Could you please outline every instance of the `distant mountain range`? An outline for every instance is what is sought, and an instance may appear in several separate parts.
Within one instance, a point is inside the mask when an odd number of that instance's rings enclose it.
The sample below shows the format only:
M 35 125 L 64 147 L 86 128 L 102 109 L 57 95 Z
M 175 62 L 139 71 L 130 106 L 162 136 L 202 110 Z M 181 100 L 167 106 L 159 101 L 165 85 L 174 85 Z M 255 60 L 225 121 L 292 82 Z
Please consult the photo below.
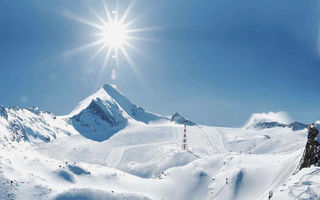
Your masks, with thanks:
M 129 100 L 118 90 L 109 84 L 106 84 L 95 93 L 79 103 L 79 104 L 69 115 L 63 116 L 55 116 L 54 114 L 47 111 L 42 111 L 35 107 L 27 109 L 16 107 L 7 108 L 3 106 L 0 107 L 0 114 L 2 122 L 0 126 L 4 127 L 14 134 L 10 136 L 19 140 L 21 139 L 34 141 L 41 140 L 46 142 L 64 135 L 80 134 L 90 139 L 98 141 L 102 141 L 107 139 L 117 132 L 123 129 L 131 123 L 140 123 L 149 124 L 159 120 L 170 121 L 179 124 L 183 124 L 186 118 L 175 112 L 172 117 L 166 117 L 151 113 L 134 104 Z M 188 125 L 195 125 L 195 123 L 188 119 Z
M 247 126 L 245 127 L 249 129 L 251 128 L 258 129 L 274 128 L 277 127 L 283 127 L 281 128 L 287 127 L 292 129 L 293 131 L 302 130 L 308 127 L 308 124 L 306 124 L 299 122 L 294 122 L 287 124 L 276 122 L 257 122 L 259 123 L 254 123 Z

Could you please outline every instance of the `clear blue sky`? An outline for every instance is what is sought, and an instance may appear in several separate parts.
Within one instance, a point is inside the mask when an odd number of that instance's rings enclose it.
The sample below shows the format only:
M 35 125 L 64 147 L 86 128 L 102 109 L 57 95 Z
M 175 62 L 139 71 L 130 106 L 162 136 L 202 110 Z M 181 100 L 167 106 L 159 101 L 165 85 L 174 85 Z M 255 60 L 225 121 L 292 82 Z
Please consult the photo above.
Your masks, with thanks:
M 98 22 L 97 18 L 91 13 L 89 7 L 104 16 L 102 1 L 65 0 L 0 0 L 0 104 L 7 106 L 17 105 L 22 107 L 37 106 L 43 110 L 48 110 L 58 115 L 69 113 L 81 100 L 89 95 L 106 82 L 114 84 L 132 101 L 148 110 L 165 115 L 178 111 L 193 120 L 205 124 L 229 126 L 242 126 L 253 112 L 286 111 L 293 119 L 308 122 L 320 119 L 320 48 L 319 33 L 320 8 L 318 0 L 270 0 L 266 1 L 246 0 L 205 0 L 201 1 L 187 0 L 137 0 L 128 18 L 140 17 L 134 27 L 147 27 L 162 26 L 160 30 L 139 33 L 139 36 L 159 41 L 158 42 L 134 41 L 134 46 L 141 50 L 145 56 L 133 50 L 128 50 L 139 71 L 140 82 L 126 60 L 121 58 L 116 80 L 111 80 L 110 75 L 115 63 L 111 60 L 105 70 L 101 72 L 104 56 L 100 53 L 95 59 L 90 60 L 96 51 L 96 47 L 74 53 L 65 54 L 69 50 L 90 42 L 96 29 L 65 17 L 64 13 L 71 13 L 77 16 Z M 130 1 L 120 1 L 120 9 L 125 9 Z M 106 1 L 111 8 L 115 6 L 115 1 Z M 101 79 L 97 81 L 100 73 Z

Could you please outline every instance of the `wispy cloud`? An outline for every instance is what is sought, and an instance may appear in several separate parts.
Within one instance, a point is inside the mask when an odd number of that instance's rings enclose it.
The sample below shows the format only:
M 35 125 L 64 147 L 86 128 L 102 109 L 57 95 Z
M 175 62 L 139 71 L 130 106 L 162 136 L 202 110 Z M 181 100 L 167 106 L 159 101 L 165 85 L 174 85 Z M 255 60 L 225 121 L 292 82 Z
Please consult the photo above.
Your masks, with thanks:
M 248 127 L 254 124 L 260 123 L 263 122 L 277 122 L 286 124 L 292 122 L 292 120 L 290 116 L 285 112 L 283 111 L 279 111 L 281 112 L 267 112 L 257 113 L 253 113 L 247 122 L 245 126 L 246 127 Z

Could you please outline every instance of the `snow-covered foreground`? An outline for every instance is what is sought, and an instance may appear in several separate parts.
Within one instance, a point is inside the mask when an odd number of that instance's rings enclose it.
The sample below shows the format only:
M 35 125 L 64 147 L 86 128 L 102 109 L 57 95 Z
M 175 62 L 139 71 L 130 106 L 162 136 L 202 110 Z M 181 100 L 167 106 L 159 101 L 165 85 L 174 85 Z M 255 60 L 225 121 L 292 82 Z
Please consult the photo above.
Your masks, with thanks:
M 274 199 L 312 198 L 318 199 L 318 168 L 304 169 L 293 176 L 300 161 L 307 138 L 307 129 L 295 131 L 288 127 L 277 127 L 259 130 L 253 129 L 215 127 L 192 124 L 187 128 L 189 151 L 180 150 L 184 126 L 177 121 L 149 113 L 134 105 L 119 93 L 106 85 L 104 91 L 100 91 L 87 99 L 70 115 L 57 117 L 49 113 L 20 109 L 4 109 L 0 115 L 0 199 L 138 199 L 172 200 L 233 199 L 268 199 L 269 190 L 274 192 Z
M 318 167 L 311 167 L 309 168 L 305 168 L 300 171 L 289 179 L 288 182 L 282 185 L 275 191 L 274 196 L 275 199 L 285 199 L 283 200 L 296 199 L 300 200 L 303 199 L 320 199 L 320 168 Z

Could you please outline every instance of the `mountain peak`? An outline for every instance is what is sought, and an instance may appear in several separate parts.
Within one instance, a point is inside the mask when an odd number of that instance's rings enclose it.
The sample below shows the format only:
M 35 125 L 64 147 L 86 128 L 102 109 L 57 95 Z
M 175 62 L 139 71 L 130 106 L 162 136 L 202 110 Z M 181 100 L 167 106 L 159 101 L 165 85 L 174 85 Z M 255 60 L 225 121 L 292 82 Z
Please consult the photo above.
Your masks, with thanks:
M 74 116 L 78 114 L 82 111 L 86 109 L 93 101 L 95 102 L 98 100 L 102 103 L 101 106 L 104 105 L 107 111 L 110 106 L 110 104 L 113 104 L 120 110 L 118 111 L 124 114 L 126 118 L 131 118 L 141 122 L 148 123 L 155 120 L 160 119 L 161 117 L 146 111 L 142 108 L 134 104 L 126 97 L 114 86 L 110 84 L 104 84 L 102 88 L 101 88 L 96 92 L 79 103 L 79 105 L 73 110 L 69 116 Z
M 178 113 L 179 112 L 174 112 L 170 120 L 172 122 L 174 122 L 180 124 L 184 124 L 186 121 L 187 125 L 192 126 L 197 124 L 187 119 L 183 116 Z
M 112 100 L 111 95 L 110 97 L 103 88 L 101 88 L 93 94 L 81 101 L 78 105 L 69 115 L 70 117 L 78 114 L 85 109 L 95 100 L 99 99 Z
M 147 123 L 163 118 L 161 117 L 146 111 L 142 108 L 134 104 L 121 93 L 120 91 L 110 84 L 106 84 L 95 93 L 79 103 L 75 110 L 74 109 L 68 117 L 72 120 L 72 122 L 78 131 L 89 137 L 96 134 L 90 134 L 93 132 L 101 132 L 102 135 L 105 130 L 110 130 L 108 137 L 117 132 L 121 129 L 125 127 L 129 121 L 137 121 L 142 122 L 147 124 Z M 92 138 L 90 139 L 100 140 L 104 140 L 106 135 Z
M 102 88 L 108 93 L 109 91 L 114 92 L 120 93 L 121 95 L 121 92 L 117 89 L 116 85 L 111 84 L 107 83 L 105 84 L 104 84 Z
M 145 122 L 143 123 L 148 123 L 155 120 L 162 118 L 152 113 L 146 111 L 141 107 L 134 104 L 126 97 L 114 86 L 110 84 L 105 84 L 103 87 L 104 91 L 120 106 L 122 110 L 126 113 L 132 118 L 138 121 Z

